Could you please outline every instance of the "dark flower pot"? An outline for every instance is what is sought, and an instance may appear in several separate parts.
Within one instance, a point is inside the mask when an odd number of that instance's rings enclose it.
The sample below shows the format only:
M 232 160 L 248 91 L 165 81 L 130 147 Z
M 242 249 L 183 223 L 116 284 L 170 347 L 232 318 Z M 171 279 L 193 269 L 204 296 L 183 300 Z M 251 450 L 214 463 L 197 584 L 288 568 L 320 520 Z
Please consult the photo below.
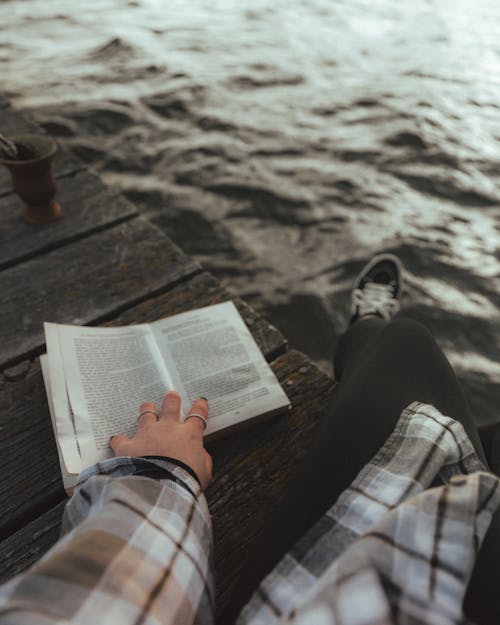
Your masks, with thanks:
M 27 222 L 33 224 L 46 224 L 61 216 L 61 206 L 53 200 L 56 193 L 56 184 L 51 167 L 51 163 L 57 148 L 55 141 L 48 136 L 23 134 L 9 137 L 20 148 L 19 159 L 13 160 L 0 157 L 0 163 L 4 164 L 10 171 L 15 192 L 25 203 L 25 209 L 21 216 Z

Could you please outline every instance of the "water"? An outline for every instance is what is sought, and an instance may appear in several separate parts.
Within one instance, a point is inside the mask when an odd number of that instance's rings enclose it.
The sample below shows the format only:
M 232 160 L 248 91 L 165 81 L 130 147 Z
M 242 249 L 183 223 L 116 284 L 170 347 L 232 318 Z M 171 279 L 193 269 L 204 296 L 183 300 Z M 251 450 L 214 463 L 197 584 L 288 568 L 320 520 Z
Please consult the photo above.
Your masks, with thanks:
M 349 288 L 354 275 L 368 257 L 381 250 L 398 253 L 407 268 L 405 310 L 432 330 L 462 378 L 479 423 L 498 420 L 500 413 L 500 207 L 500 6 L 494 1 L 421 0 L 414 2 L 345 0 L 229 1 L 97 0 L 70 3 L 54 0 L 5 0 L 0 5 L 0 76 L 15 106 L 33 110 L 40 122 L 121 190 L 184 249 L 200 260 L 228 286 L 266 314 L 289 337 L 291 345 L 304 350 L 328 371 L 331 348 L 347 322 Z

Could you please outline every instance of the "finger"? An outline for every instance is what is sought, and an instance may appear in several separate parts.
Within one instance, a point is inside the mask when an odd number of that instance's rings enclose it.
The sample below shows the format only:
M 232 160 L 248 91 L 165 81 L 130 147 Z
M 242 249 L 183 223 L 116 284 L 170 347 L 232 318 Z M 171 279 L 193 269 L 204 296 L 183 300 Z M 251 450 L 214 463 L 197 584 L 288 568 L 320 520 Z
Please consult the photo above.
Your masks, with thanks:
M 137 419 L 138 427 L 143 427 L 148 424 L 154 423 L 158 421 L 158 415 L 157 411 L 156 404 L 152 402 L 145 402 L 140 405 L 139 410 L 139 415 Z
M 206 427 L 208 416 L 208 401 L 204 398 L 199 398 L 194 401 L 188 414 L 186 417 L 185 422 L 191 426 L 201 430 L 202 432 Z
M 161 414 L 160 419 L 165 420 L 173 421 L 178 423 L 180 421 L 181 399 L 180 395 L 175 391 L 168 391 L 164 397 L 162 404 Z
M 126 451 L 128 444 L 132 441 L 127 436 L 119 434 L 111 437 L 109 441 L 109 446 L 113 451 L 115 456 L 128 455 Z

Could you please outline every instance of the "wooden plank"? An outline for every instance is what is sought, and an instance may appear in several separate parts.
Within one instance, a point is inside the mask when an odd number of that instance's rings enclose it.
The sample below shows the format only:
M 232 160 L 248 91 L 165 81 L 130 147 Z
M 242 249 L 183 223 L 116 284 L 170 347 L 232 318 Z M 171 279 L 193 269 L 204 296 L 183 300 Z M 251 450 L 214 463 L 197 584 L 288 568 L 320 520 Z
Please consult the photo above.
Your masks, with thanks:
M 34 518 L 39 511 L 44 511 L 64 496 L 56 450 L 38 358 L 34 363 L 25 361 L 13 369 L 4 372 L 0 385 L 0 473 L 2 477 L 0 484 L 0 537 L 9 535 L 14 529 Z M 166 293 L 155 297 L 125 312 L 106 325 L 119 325 L 148 322 L 197 307 L 230 299 L 230 295 L 213 276 L 204 272 L 174 287 Z M 286 350 L 286 341 L 277 330 L 240 300 L 235 300 L 237 305 L 261 349 L 268 360 Z
M 291 474 L 309 447 L 315 427 L 332 392 L 332 380 L 313 365 L 304 354 L 291 350 L 272 363 L 272 367 L 293 403 L 293 409 L 288 413 L 235 434 L 214 444 L 209 448 L 214 460 L 214 479 L 207 493 L 215 531 L 215 565 L 218 584 L 218 608 L 222 609 L 226 603 L 243 561 L 262 529 L 265 519 L 274 511 L 277 502 L 284 492 Z M 62 508 L 62 503 L 0 543 L 0 561 L 4 572 L 3 580 L 23 570 L 50 547 L 57 537 Z M 35 479 L 36 484 L 40 490 L 42 485 Z
M 43 344 L 43 321 L 81 324 L 94 324 L 114 316 L 156 293 L 164 291 L 182 279 L 200 270 L 200 266 L 188 257 L 159 230 L 141 218 L 137 218 L 0 272 L 0 292 L 9 295 L 0 312 L 0 370 L 42 352 Z
M 0 392 L 0 467 L 2 478 L 0 482 L 0 537 L 7 536 L 64 498 L 65 494 L 62 484 L 55 442 L 52 432 L 46 397 L 40 368 L 38 360 L 23 379 L 8 382 L 4 376 Z
M 283 495 L 292 474 L 310 446 L 315 428 L 324 411 L 333 391 L 333 381 L 316 367 L 303 353 L 292 350 L 276 360 L 272 366 L 293 405 L 292 412 L 233 435 L 229 439 L 218 442 L 208 447 L 214 462 L 214 478 L 207 492 L 214 530 L 214 557 L 218 598 L 217 603 L 218 610 L 222 610 L 227 602 L 242 565 L 260 535 L 266 519 L 276 510 L 277 504 Z
M 43 226 L 34 226 L 21 220 L 22 203 L 16 194 L 10 194 L 0 199 L 2 218 L 0 225 L 0 269 L 11 266 L 36 254 L 47 251 L 105 227 L 137 215 L 137 209 L 121 195 L 106 187 L 98 177 L 86 171 L 58 180 L 58 192 L 56 198 L 63 208 L 63 217 L 54 222 Z
M 42 516 L 20 530 L 0 544 L 0 583 L 4 582 L 25 570 L 42 557 L 47 550 L 57 541 L 60 535 L 61 522 L 65 502 L 61 502 Z
M 9 107 L 5 108 L 0 108 L 0 132 L 7 136 L 26 133 L 47 134 L 45 130 L 25 114 Z M 53 164 L 54 171 L 57 177 L 64 176 L 86 168 L 83 162 L 71 152 L 58 146 L 59 148 L 54 159 Z M 12 184 L 10 174 L 4 166 L 0 166 L 0 196 L 4 195 L 12 191 Z

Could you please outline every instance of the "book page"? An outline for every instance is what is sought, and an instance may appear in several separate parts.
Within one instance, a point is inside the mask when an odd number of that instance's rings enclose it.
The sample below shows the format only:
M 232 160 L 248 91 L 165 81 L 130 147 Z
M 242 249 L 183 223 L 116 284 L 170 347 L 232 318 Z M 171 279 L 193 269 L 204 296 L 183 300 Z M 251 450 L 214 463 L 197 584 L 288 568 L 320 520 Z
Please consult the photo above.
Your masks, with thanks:
M 58 333 L 56 324 L 50 323 L 44 323 L 47 354 L 40 357 L 42 370 L 54 432 L 59 453 L 68 472 L 78 474 L 82 469 L 82 461 L 77 439 L 75 422 L 68 397 L 64 367 Z
M 183 400 L 182 410 L 185 417 L 193 400 L 201 396 L 209 400 L 209 419 L 205 435 L 254 417 L 289 405 L 289 401 L 232 301 L 219 304 L 179 314 L 150 325 L 170 373 L 175 389 L 179 391 Z
M 148 325 L 140 325 L 117 328 L 97 328 L 57 325 L 65 371 L 68 394 L 75 419 L 77 436 L 84 467 L 114 455 L 109 447 L 109 438 L 115 434 L 135 435 L 139 405 L 145 401 L 153 401 L 160 406 L 164 394 L 173 385 L 163 363 Z
M 80 466 L 75 470 L 69 470 L 68 466 L 65 461 L 63 454 L 61 442 L 67 438 L 57 430 L 56 421 L 50 377 L 49 359 L 47 354 L 40 355 L 40 361 L 45 387 L 47 392 L 47 396 L 51 421 L 55 437 L 58 453 L 63 485 L 66 491 L 70 494 L 76 483 L 80 470 Z M 72 440 L 76 448 L 76 438 L 73 433 Z M 79 455 L 77 460 L 81 463 Z M 71 440 L 69 437 L 67 442 Z

